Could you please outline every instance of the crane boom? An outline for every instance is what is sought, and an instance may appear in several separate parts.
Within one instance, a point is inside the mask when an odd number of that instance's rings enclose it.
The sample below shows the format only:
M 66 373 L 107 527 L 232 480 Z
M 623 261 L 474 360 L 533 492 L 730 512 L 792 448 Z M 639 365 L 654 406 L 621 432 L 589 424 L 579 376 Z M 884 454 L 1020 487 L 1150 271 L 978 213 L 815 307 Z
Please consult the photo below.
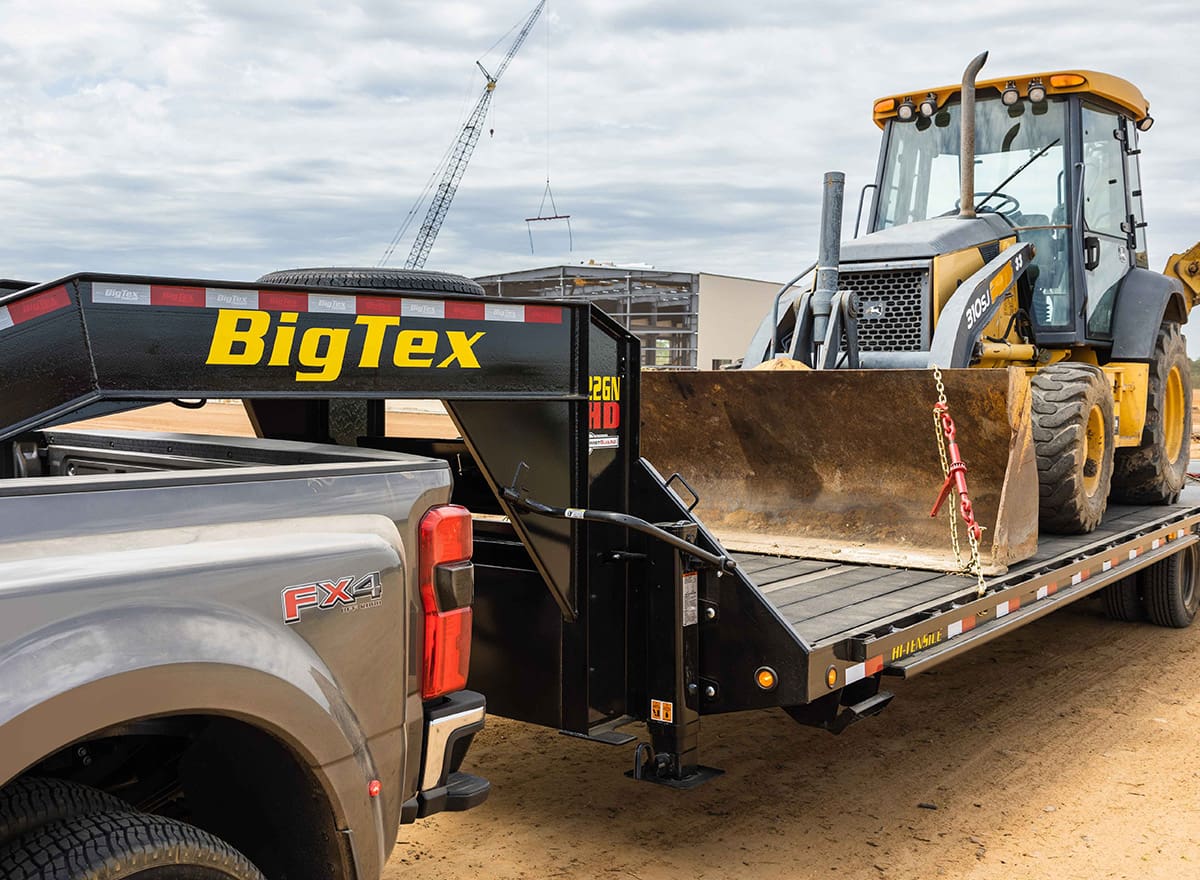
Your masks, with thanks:
M 486 79 L 485 87 L 467 121 L 459 133 L 442 176 L 405 264 L 406 269 L 419 269 L 424 266 L 480 137 L 485 117 L 497 83 L 528 36 L 546 4 L 546 0 L 541 0 L 529 15 L 494 74 L 490 74 L 480 65 Z M 390 249 L 384 260 L 390 255 Z

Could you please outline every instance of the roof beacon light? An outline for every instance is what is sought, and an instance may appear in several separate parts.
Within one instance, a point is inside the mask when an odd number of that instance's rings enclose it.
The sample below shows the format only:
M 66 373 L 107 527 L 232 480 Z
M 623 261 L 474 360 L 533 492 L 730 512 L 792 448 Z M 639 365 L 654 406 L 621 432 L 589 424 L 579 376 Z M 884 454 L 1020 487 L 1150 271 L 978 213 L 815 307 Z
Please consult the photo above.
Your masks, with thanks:
M 1016 87 L 1015 81 L 1009 80 L 1001 95 L 1002 103 L 1007 106 L 1015 105 L 1019 101 L 1020 97 L 1019 93 Z
M 927 118 L 932 117 L 936 112 L 938 108 L 937 95 L 931 92 L 927 96 L 920 104 L 919 108 L 921 115 Z
M 1042 103 L 1046 98 L 1046 90 L 1040 79 L 1031 80 L 1028 91 L 1028 98 L 1034 103 Z
M 911 121 L 915 116 L 916 112 L 916 108 L 911 98 L 906 98 L 899 106 L 897 110 L 897 116 L 902 121 Z

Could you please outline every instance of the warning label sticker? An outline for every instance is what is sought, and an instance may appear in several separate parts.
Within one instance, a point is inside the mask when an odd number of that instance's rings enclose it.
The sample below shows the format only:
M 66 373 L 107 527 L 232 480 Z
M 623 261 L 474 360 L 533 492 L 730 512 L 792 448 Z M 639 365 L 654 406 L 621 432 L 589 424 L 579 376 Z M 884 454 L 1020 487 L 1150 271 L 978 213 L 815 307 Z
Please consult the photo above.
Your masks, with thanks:
M 682 626 L 695 625 L 698 621 L 698 572 L 685 572 L 682 577 Z
M 650 703 L 650 720 L 665 723 L 673 723 L 673 703 L 668 701 L 656 700 L 652 699 Z

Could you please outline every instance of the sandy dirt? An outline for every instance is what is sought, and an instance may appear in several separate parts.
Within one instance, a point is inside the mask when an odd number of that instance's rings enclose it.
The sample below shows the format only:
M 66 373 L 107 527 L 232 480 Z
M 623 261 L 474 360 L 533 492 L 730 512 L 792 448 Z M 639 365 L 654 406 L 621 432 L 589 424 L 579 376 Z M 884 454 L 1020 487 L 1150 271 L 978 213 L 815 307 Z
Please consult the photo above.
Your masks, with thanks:
M 1200 626 L 1181 631 L 1107 621 L 1091 601 L 1060 612 L 911 681 L 885 681 L 897 698 L 883 714 L 852 727 L 839 737 L 797 725 L 778 710 L 704 719 L 702 758 L 727 774 L 690 793 L 630 782 L 621 773 L 633 764 L 632 746 L 609 748 L 509 720 L 492 717 L 468 757 L 466 768 L 489 778 L 495 787 L 488 803 L 470 813 L 441 815 L 403 829 L 385 873 L 386 880 L 451 880 L 455 878 L 871 878 L 1185 878 L 1200 877 L 1200 660 Z M 94 422 L 112 427 L 250 433 L 240 408 L 213 404 L 199 414 L 164 406 Z
M 1091 605 L 1064 610 L 912 681 L 886 681 L 897 697 L 884 713 L 852 727 L 839 737 L 799 726 L 778 710 L 704 719 L 702 758 L 727 774 L 689 793 L 629 781 L 621 773 L 632 764 L 632 747 L 609 748 L 520 723 L 492 717 L 472 748 L 466 768 L 488 777 L 495 787 L 488 803 L 470 813 L 442 815 L 403 829 L 385 875 L 388 880 L 464 878 L 726 878 L 891 877 L 1020 878 L 1188 878 L 1200 876 L 1200 694 L 1196 686 L 1200 627 L 1182 631 L 1108 621 Z

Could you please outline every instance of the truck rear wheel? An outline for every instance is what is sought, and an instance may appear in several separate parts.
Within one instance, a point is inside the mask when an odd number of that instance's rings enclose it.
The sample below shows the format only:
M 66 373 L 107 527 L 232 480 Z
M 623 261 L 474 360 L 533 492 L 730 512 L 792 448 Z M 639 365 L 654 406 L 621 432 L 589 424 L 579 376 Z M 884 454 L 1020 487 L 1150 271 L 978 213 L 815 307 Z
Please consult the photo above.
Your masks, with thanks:
M 1142 589 L 1145 607 L 1151 621 L 1157 625 L 1178 628 L 1188 627 L 1193 621 L 1200 606 L 1200 550 L 1195 543 L 1142 571 Z
M 12 781 L 0 790 L 0 844 L 8 841 L 49 823 L 99 812 L 129 810 L 129 805 L 115 796 L 79 783 L 50 778 L 26 777 Z
M 1184 338 L 1177 323 L 1167 323 L 1160 328 L 1150 369 L 1146 408 L 1146 419 L 1140 445 L 1135 448 L 1123 448 L 1116 451 L 1112 496 L 1114 500 L 1126 503 L 1154 504 L 1175 503 L 1185 482 L 1189 458 L 1192 420 L 1191 403 L 1191 371 Z
M 163 817 L 129 812 L 111 812 L 50 824 L 0 849 L 0 875 L 7 880 L 265 880 L 260 871 L 243 855 L 221 840 L 195 827 Z
M 1146 615 L 1141 598 L 1138 575 L 1132 574 L 1102 590 L 1102 596 L 1106 615 L 1112 619 L 1127 622 L 1135 622 L 1144 620 Z
M 1081 534 L 1090 532 L 1098 526 L 1105 511 L 1113 470 L 1113 398 L 1106 375 L 1098 368 L 1090 365 L 1061 363 L 1048 366 L 1037 372 L 1032 379 L 1032 416 L 1039 482 L 1039 517 L 1042 530 L 1062 534 Z
M 283 270 L 269 273 L 257 279 L 262 283 L 291 284 L 313 287 L 351 287 L 375 289 L 477 295 L 484 296 L 484 289 L 472 279 L 454 274 L 421 270 L 377 268 L 346 268 L 330 267 Z

